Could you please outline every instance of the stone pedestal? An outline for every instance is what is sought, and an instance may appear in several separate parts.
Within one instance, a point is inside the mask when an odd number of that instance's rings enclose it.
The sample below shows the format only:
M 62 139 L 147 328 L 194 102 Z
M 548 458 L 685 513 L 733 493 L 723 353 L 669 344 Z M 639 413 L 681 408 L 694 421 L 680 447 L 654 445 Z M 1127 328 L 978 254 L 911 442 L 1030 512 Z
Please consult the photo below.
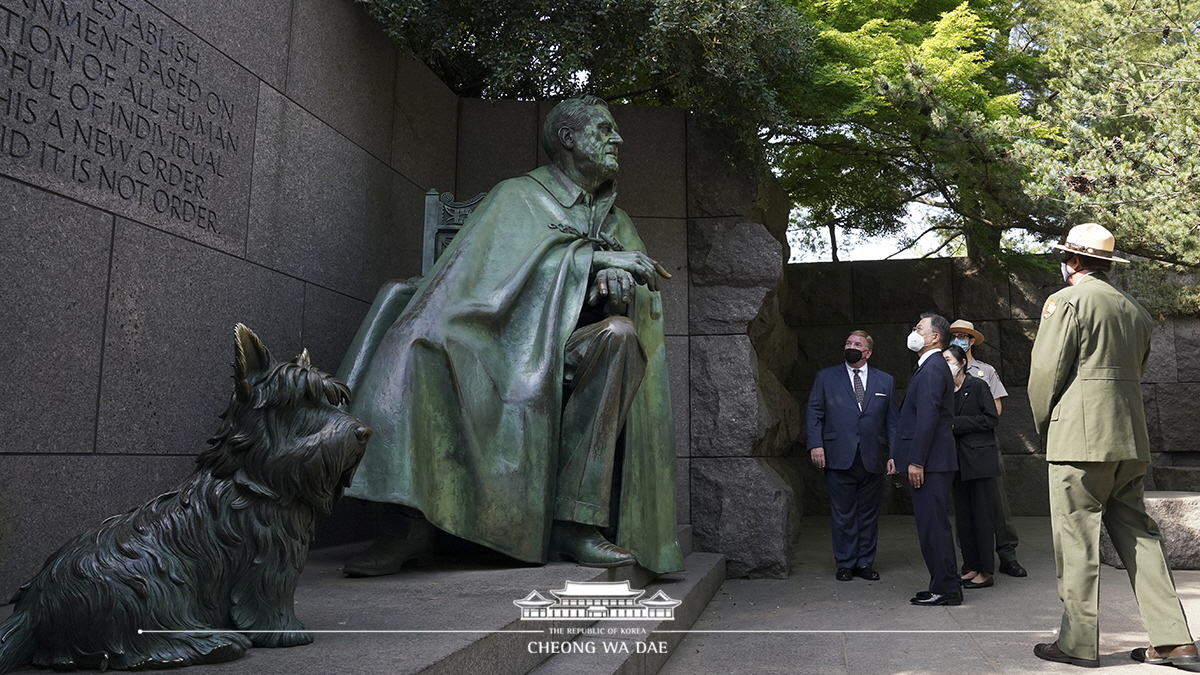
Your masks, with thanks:
M 1145 510 L 1158 524 L 1171 568 L 1178 570 L 1191 570 L 1200 569 L 1200 492 L 1184 492 L 1153 491 L 1145 493 Z M 1100 544 L 1101 562 L 1121 569 L 1126 568 L 1118 557 L 1106 529 L 1102 528 Z

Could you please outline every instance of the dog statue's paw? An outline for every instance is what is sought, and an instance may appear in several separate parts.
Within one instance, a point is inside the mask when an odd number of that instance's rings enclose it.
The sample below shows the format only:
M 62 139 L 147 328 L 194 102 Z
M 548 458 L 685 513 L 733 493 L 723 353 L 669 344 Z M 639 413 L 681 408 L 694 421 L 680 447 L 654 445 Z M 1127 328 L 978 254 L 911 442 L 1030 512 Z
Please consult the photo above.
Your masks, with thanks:
M 247 633 L 255 647 L 264 647 L 269 648 L 298 646 L 310 644 L 314 641 L 313 634 L 302 630 L 297 631 L 262 633 Z

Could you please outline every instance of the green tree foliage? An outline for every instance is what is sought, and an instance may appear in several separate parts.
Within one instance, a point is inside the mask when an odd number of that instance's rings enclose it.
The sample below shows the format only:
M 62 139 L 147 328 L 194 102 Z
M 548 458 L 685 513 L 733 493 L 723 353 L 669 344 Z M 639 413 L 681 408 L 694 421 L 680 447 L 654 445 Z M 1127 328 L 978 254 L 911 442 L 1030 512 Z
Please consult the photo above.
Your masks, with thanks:
M 591 93 L 609 100 L 690 108 L 740 132 L 746 148 L 760 148 L 758 129 L 778 123 L 807 100 L 814 30 L 797 12 L 776 0 L 360 0 L 397 41 L 407 46 L 460 95 L 536 99 Z
M 1186 269 L 1163 264 L 1200 265 L 1200 224 L 1197 108 L 1200 104 L 1200 0 L 528 0 L 358 0 L 460 95 L 538 99 L 588 92 L 619 102 L 685 107 L 738 131 L 747 157 L 773 169 L 793 199 L 797 239 L 818 243 L 840 227 L 864 237 L 902 234 L 913 217 L 924 219 L 924 239 L 910 238 L 928 251 L 963 253 L 996 270 L 1032 259 L 1021 254 L 1030 240 L 1057 241 L 1071 224 L 1095 219 L 1115 231 L 1121 250 L 1149 259 L 1126 275 L 1131 289 L 1164 314 L 1200 310 L 1200 294 Z
M 1004 235 L 1014 229 L 1057 234 L 1060 226 L 1021 190 L 1027 168 L 1011 153 L 1015 137 L 1038 137 L 1046 133 L 1037 122 L 1022 114 L 1021 101 L 1036 91 L 1039 70 L 1030 44 L 1010 40 L 1010 31 L 1020 16 L 1010 3 L 921 0 L 792 0 L 821 29 L 817 41 L 816 92 L 829 106 L 771 139 L 772 157 L 798 208 L 796 227 L 814 229 L 846 228 L 867 236 L 900 234 L 915 212 L 922 214 L 927 229 L 909 240 L 910 246 L 931 232 L 935 241 L 930 254 L 947 248 L 991 262 L 1004 257 L 1013 242 Z
M 1195 151 L 1200 135 L 1200 0 L 1142 0 L 1108 1 L 1046 0 L 1040 13 L 1026 28 L 1045 52 L 1040 57 L 1052 76 L 1047 83 L 1052 93 L 1035 113 L 1052 132 L 1047 138 L 1017 141 L 1015 155 L 1032 170 L 1025 187 L 1031 198 L 1047 204 L 1069 222 L 1097 221 L 1114 231 L 1121 249 L 1154 260 L 1200 266 L 1200 158 Z

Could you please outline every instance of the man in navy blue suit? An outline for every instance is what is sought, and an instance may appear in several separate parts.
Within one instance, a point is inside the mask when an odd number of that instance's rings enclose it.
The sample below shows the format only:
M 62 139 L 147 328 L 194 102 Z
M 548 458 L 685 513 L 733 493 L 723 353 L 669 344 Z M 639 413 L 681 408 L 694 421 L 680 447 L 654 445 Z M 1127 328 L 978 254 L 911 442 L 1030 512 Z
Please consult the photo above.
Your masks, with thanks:
M 955 439 L 952 432 L 954 387 L 953 378 L 941 353 L 946 347 L 951 335 L 949 322 L 938 314 L 925 313 L 908 338 L 908 347 L 919 354 L 918 364 L 906 390 L 895 435 L 892 439 L 889 472 L 906 471 L 910 483 L 913 507 L 921 550 L 930 575 L 929 590 L 920 592 L 909 601 L 916 606 L 961 605 L 962 595 L 958 578 L 956 557 L 947 508 L 953 478 L 958 467 Z
M 879 580 L 879 575 L 873 568 L 878 543 L 878 523 L 883 491 L 883 475 L 887 468 L 887 441 L 889 432 L 896 422 L 893 377 L 866 365 L 873 351 L 873 340 L 865 331 L 855 330 L 844 342 L 844 364 L 821 370 L 815 378 L 808 402 L 806 419 L 807 441 L 812 462 L 825 470 L 831 508 L 831 528 L 837 580 L 850 581 L 855 575 L 868 580 Z

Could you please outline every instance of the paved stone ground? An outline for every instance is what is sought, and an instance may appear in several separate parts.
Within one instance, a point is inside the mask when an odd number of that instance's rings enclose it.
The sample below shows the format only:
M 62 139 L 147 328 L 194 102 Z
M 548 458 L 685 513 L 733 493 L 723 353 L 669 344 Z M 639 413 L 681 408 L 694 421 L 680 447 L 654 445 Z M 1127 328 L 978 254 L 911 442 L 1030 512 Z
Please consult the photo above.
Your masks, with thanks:
M 881 523 L 880 547 L 876 567 L 882 578 L 878 582 L 834 580 L 827 517 L 808 517 L 802 521 L 802 545 L 798 547 L 791 577 L 785 580 L 727 580 L 692 630 L 661 671 L 665 675 L 819 673 L 823 675 L 1029 673 L 1083 673 L 1083 668 L 1040 661 L 1031 653 L 1034 643 L 1054 641 L 1062 610 L 1056 591 L 1049 517 L 1017 518 L 1021 541 L 1017 556 L 1030 575 L 1019 579 L 997 574 L 996 586 L 967 592 L 963 606 L 930 608 L 910 606 L 908 599 L 927 585 L 928 577 L 917 543 L 912 516 L 884 516 Z M 1128 651 L 1146 644 L 1146 634 L 1125 572 L 1104 565 L 1101 575 L 1101 667 L 1119 667 L 1121 672 L 1162 674 L 1181 671 L 1131 662 Z M 1200 571 L 1178 571 L 1174 578 L 1195 635 L 1200 629 Z M 966 630 L 1025 631 L 1029 633 L 953 633 Z M 811 633 L 770 631 L 824 631 Z M 758 632 L 720 633 L 729 630 Z

